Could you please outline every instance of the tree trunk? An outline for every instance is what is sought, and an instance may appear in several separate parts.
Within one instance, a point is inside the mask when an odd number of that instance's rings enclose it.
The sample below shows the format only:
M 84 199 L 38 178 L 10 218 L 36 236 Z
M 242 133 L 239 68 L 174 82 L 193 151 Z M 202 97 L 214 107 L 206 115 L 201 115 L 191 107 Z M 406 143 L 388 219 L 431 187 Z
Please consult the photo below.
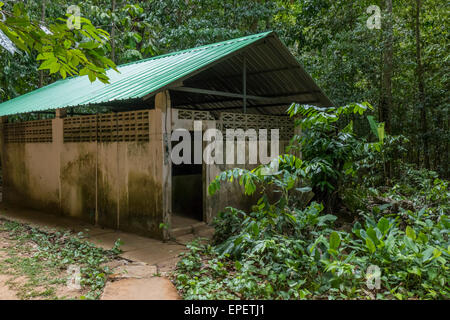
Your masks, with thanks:
M 111 35 L 111 60 L 115 63 L 116 63 L 115 54 L 115 23 L 114 16 L 116 4 L 116 0 L 112 0 L 112 6 L 111 17 L 112 21 L 111 32 L 110 37 Z
M 251 23 L 250 30 L 252 33 L 256 33 L 258 29 L 259 21 L 259 16 L 253 18 L 253 22 Z M 262 1 L 260 0 L 253 0 L 256 6 L 257 5 Z
M 450 162 L 449 155 L 450 153 L 448 140 L 447 138 L 447 142 L 445 145 L 444 170 L 444 177 L 448 179 L 450 178 L 450 173 L 448 170 L 448 163 Z M 447 118 L 447 133 L 450 129 L 450 117 L 448 117 Z M 448 114 L 446 115 L 448 116 Z
M 41 15 L 41 23 L 43 26 L 45 22 L 45 18 L 46 6 L 45 0 L 42 0 Z M 39 70 L 39 88 L 43 87 L 44 83 L 44 75 L 43 70 Z
M 392 0 L 386 0 L 386 13 L 384 25 L 385 30 L 384 34 L 383 63 L 381 90 L 381 98 L 379 110 L 380 122 L 384 122 L 386 134 L 391 134 L 391 123 L 392 97 L 392 84 L 393 62 L 393 34 L 392 11 Z M 389 160 L 387 160 L 384 165 L 384 169 L 388 184 L 392 175 L 391 174 L 391 164 Z
M 380 109 L 380 121 L 385 123 L 385 132 L 390 135 L 391 131 L 391 120 L 392 98 L 392 84 L 393 62 L 393 34 L 392 11 L 392 0 L 386 0 L 386 16 L 384 24 L 385 26 L 385 41 L 383 53 L 383 66 L 382 87 Z
M 425 87 L 424 82 L 422 61 L 421 52 L 420 20 L 421 0 L 416 0 L 415 25 L 416 51 L 416 59 L 417 63 L 416 72 L 418 84 L 419 104 L 420 116 L 422 139 L 423 144 L 424 162 L 425 168 L 429 169 L 430 167 L 428 133 L 427 114 L 425 96 Z

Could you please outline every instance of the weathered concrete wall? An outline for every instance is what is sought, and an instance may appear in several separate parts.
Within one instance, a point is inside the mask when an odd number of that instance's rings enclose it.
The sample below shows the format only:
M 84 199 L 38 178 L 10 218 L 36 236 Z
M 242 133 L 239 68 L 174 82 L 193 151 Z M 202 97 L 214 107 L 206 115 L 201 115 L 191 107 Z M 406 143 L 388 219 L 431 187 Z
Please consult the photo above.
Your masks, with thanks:
M 96 204 L 95 200 L 96 188 L 96 143 L 70 143 L 62 145 L 61 153 L 59 154 L 60 160 L 60 175 L 61 211 L 63 215 L 81 219 L 91 223 L 95 223 L 95 216 Z
M 158 225 L 165 220 L 163 206 L 163 151 L 162 127 L 163 113 L 159 110 L 151 110 L 149 117 L 149 142 L 85 142 L 63 143 L 63 119 L 55 118 L 52 124 L 53 141 L 49 143 L 1 143 L 4 172 L 4 201 L 80 219 L 91 223 L 159 238 L 163 238 L 163 232 Z
M 58 173 L 54 171 L 57 161 L 52 144 L 44 143 L 34 143 L 24 144 L 15 143 L 4 145 L 3 152 L 4 181 L 3 200 L 7 202 L 17 203 L 34 208 L 41 208 L 50 212 L 59 212 L 59 182 Z

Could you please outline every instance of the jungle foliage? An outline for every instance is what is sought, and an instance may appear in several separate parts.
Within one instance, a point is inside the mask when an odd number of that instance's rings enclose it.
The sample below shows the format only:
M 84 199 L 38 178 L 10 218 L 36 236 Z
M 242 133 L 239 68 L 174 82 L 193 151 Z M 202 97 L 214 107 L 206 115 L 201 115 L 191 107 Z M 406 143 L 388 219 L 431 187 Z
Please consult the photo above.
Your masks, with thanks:
M 366 160 L 376 158 L 382 163 L 388 161 L 385 150 L 395 138 L 383 136 L 383 126 L 370 120 L 377 129 L 378 141 L 369 143 L 355 135 L 351 121 L 339 131 L 333 127 L 347 114 L 363 115 L 371 106 L 367 104 L 353 104 L 342 107 L 324 109 L 293 104 L 290 109 L 291 116 L 302 114 L 305 134 L 293 139 L 293 145 L 299 142 L 303 153 L 303 160 L 290 153 L 279 156 L 279 170 L 271 175 L 264 175 L 265 165 L 252 170 L 234 169 L 219 174 L 209 187 L 210 194 L 217 192 L 223 183 L 237 181 L 248 196 L 260 191 L 261 196 L 249 213 L 230 207 L 218 215 L 215 221 L 215 244 L 191 243 L 189 252 L 179 263 L 174 278 L 179 289 L 187 299 L 449 299 L 450 295 L 448 286 L 450 251 L 449 231 L 450 221 L 448 216 L 450 199 L 449 181 L 438 178 L 436 173 L 423 169 L 418 171 L 407 165 L 401 170 L 400 178 L 392 180 L 393 187 L 374 184 L 372 179 L 361 180 L 369 170 L 382 181 L 385 173 L 384 166 Z M 305 206 L 303 194 L 314 191 L 313 202 Z M 271 197 L 272 192 L 279 193 L 278 197 Z
M 40 0 L 18 3 L 2 0 L 0 4 L 0 29 L 18 48 L 13 55 L 0 45 L 0 103 L 67 76 L 87 73 L 91 80 L 107 81 L 106 70 L 117 65 L 165 53 L 270 30 L 276 32 L 335 105 L 332 109 L 293 104 L 288 112 L 303 129 L 302 134 L 293 138 L 290 150 L 279 159 L 281 171 L 271 176 L 262 175 L 261 168 L 251 171 L 236 169 L 222 173 L 209 187 L 212 194 L 227 180 L 241 181 L 247 195 L 261 192 L 261 197 L 250 212 L 230 208 L 217 217 L 215 242 L 211 245 L 192 244 L 173 278 L 185 298 L 286 298 L 345 299 L 349 298 L 448 299 L 449 219 L 449 114 L 448 87 L 449 64 L 448 3 L 436 0 L 177 0 L 121 1 L 117 0 L 55 1 Z M 79 4 L 82 19 L 82 29 L 66 29 L 67 7 Z M 366 10 L 373 4 L 381 8 L 381 28 L 368 28 L 367 22 L 375 12 Z M 365 281 L 374 279 L 372 266 L 377 266 L 381 276 L 379 289 L 369 289 Z M 349 100 L 370 103 L 348 104 Z M 280 196 L 273 198 L 273 190 Z M 303 157 L 297 157 L 300 148 Z

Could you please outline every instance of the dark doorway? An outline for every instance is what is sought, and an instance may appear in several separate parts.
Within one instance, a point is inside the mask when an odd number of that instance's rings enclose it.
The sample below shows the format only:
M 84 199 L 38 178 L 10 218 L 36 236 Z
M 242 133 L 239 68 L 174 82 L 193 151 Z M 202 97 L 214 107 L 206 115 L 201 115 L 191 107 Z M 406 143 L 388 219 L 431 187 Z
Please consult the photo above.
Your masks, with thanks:
M 203 221 L 203 168 L 202 164 L 194 164 L 193 148 L 194 142 L 194 133 L 190 131 L 192 151 L 191 154 L 191 164 L 180 164 L 178 165 L 172 164 L 172 228 L 182 227 Z M 173 145 L 177 144 L 179 142 L 173 142 Z

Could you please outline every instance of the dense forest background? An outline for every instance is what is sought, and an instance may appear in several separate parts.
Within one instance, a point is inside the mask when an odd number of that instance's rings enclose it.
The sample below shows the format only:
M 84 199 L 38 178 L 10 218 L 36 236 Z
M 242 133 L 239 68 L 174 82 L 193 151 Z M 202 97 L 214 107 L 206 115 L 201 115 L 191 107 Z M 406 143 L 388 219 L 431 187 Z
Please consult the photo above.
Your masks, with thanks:
M 82 16 L 90 20 L 93 25 L 110 33 L 110 43 L 102 48 L 104 54 L 118 65 L 124 63 L 169 52 L 270 30 L 274 30 L 336 105 L 367 101 L 375 107 L 374 115 L 379 122 L 384 122 L 386 133 L 397 139 L 386 140 L 392 144 L 392 162 L 388 162 L 387 176 L 396 175 L 396 166 L 406 162 L 436 171 L 443 177 L 449 177 L 449 119 L 448 82 L 449 52 L 448 2 L 435 0 L 305 0 L 299 1 L 273 0 L 194 0 L 138 1 L 100 0 L 79 1 L 54 0 L 22 1 L 32 20 L 51 23 L 64 16 L 69 5 L 79 5 Z M 0 46 L 0 103 L 55 81 L 61 75 L 38 71 L 37 52 L 11 54 Z M 366 11 L 372 4 L 381 7 L 381 28 L 368 28 L 367 22 L 375 12 Z M 355 119 L 355 132 L 367 136 L 371 132 L 367 122 Z M 13 1 L 3 0 L 6 10 Z

